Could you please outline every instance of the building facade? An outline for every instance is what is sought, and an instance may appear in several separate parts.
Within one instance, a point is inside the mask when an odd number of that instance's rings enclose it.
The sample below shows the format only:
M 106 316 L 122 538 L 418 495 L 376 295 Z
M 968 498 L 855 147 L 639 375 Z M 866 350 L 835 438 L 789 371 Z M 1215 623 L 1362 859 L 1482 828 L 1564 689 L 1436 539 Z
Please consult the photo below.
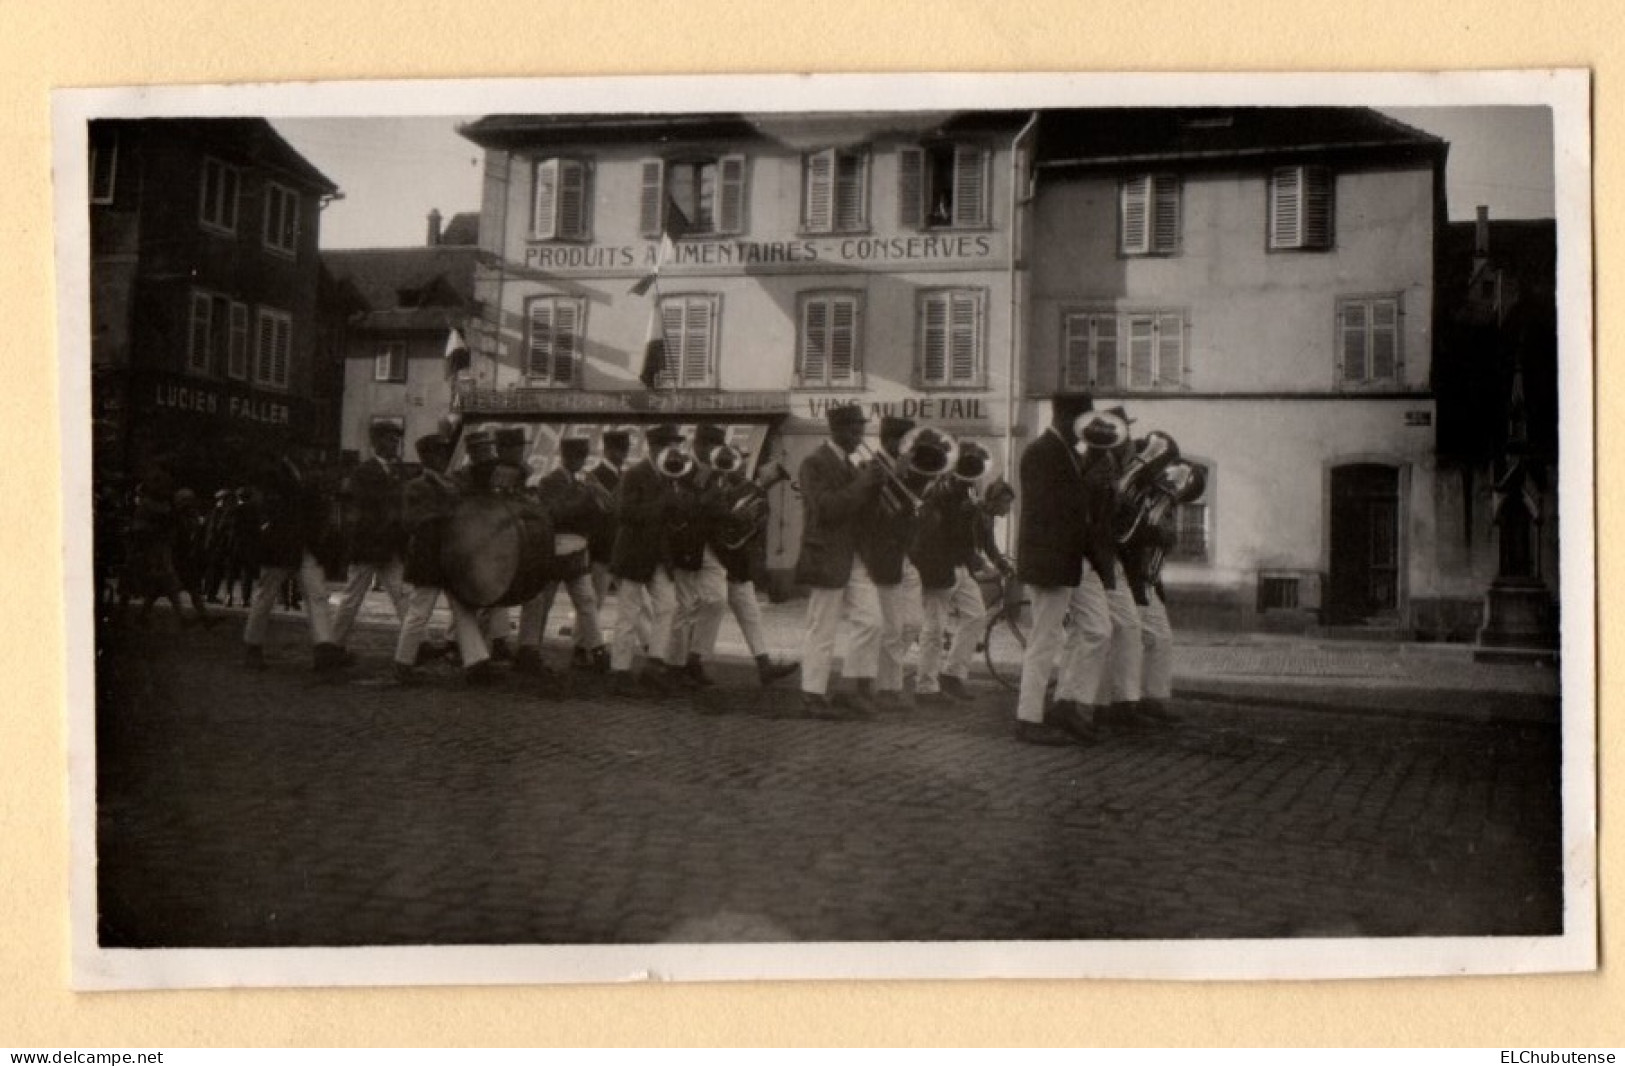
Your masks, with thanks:
M 597 436 L 607 427 L 712 420 L 729 425 L 732 442 L 756 459 L 778 457 L 792 469 L 825 438 L 825 410 L 844 401 L 929 422 L 990 447 L 1001 466 L 1013 425 L 1011 381 L 1019 363 L 1016 219 L 1020 141 L 1031 114 L 1002 112 L 918 115 L 488 117 L 463 130 L 487 151 L 476 298 L 483 311 L 471 372 L 457 399 L 465 420 L 533 425 L 533 462 L 545 466 L 560 435 Z M 789 485 L 775 490 L 767 575 L 776 591 L 787 592 L 799 543 L 801 510 Z M 664 341 L 660 365 L 647 361 L 651 336 Z
M 1099 407 L 1123 406 L 1137 434 L 1162 429 L 1209 472 L 1206 497 L 1177 515 L 1179 542 L 1165 574 L 1171 597 L 1183 619 L 1294 627 L 1320 623 L 1410 628 L 1448 588 L 1437 551 L 1435 404 L 1430 378 L 1434 349 L 1436 235 L 1444 215 L 1444 142 L 1358 109 L 1120 109 L 1046 114 L 1039 129 L 1034 202 L 1027 393 L 1089 392 Z
M 343 369 L 343 405 L 339 428 L 340 445 L 347 456 L 366 456 L 373 423 L 389 422 L 401 427 L 408 443 L 438 430 L 452 406 L 452 383 L 447 364 L 447 345 L 454 332 L 462 338 L 476 314 L 474 284 L 478 216 L 459 215 L 442 231 L 438 212 L 430 214 L 427 242 L 418 247 L 328 251 L 321 258 L 331 284 L 327 301 L 332 343 Z
M 321 206 L 339 190 L 261 119 L 99 120 L 91 123 L 91 248 L 92 392 L 97 469 L 137 473 L 155 461 L 195 488 L 215 488 L 236 476 L 253 453 L 294 451 L 320 457 L 336 448 L 336 391 L 317 359 L 318 236 Z

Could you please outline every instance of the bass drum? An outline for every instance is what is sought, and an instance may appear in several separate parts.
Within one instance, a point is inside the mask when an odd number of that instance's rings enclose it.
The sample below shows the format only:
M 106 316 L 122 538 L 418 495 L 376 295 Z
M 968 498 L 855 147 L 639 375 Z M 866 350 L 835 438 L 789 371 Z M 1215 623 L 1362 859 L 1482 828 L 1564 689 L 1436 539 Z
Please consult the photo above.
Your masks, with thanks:
M 520 605 L 535 597 L 554 575 L 554 539 L 548 514 L 538 506 L 522 499 L 482 495 L 461 500 L 447 522 L 440 559 L 446 590 L 466 605 L 477 608 Z

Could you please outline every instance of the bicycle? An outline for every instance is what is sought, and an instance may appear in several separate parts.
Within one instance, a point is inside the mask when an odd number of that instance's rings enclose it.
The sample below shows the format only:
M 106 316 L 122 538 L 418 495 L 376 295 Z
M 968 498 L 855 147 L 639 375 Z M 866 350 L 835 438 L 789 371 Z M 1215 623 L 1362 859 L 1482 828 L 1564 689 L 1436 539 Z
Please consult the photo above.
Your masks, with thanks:
M 988 619 L 979 645 L 990 674 L 1001 687 L 1014 692 L 1019 689 L 1022 666 L 1028 639 L 1029 622 L 1023 615 L 1030 602 L 1023 594 L 1024 588 L 1013 575 L 1000 581 L 997 601 L 986 614 Z

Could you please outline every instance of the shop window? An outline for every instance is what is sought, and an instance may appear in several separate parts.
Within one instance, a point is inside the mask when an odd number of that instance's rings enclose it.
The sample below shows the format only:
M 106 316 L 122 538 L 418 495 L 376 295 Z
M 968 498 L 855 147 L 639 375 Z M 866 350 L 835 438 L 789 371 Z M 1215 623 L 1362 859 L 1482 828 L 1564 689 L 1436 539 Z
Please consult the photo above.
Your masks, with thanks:
M 400 342 L 389 342 L 381 345 L 375 357 L 374 380 L 380 382 L 404 382 L 407 378 L 406 344 Z
M 802 229 L 809 233 L 859 232 L 867 229 L 869 156 L 867 151 L 828 149 L 803 156 Z
M 1319 166 L 1278 167 L 1272 172 L 1269 185 L 1269 249 L 1274 250 L 1326 250 L 1333 246 L 1333 178 L 1328 168 Z
M 936 144 L 902 148 L 899 159 L 900 186 L 899 190 L 900 224 L 918 228 L 982 227 L 988 224 L 989 173 L 990 153 L 984 148 L 968 145 Z
M 1181 236 L 1181 189 L 1177 176 L 1170 174 L 1145 174 L 1126 179 L 1120 186 L 1120 253 L 1126 256 L 1171 256 L 1179 251 Z
M 254 384 L 286 389 L 288 385 L 291 348 L 292 318 L 286 313 L 267 308 L 258 309 L 254 370 Z
M 713 295 L 683 295 L 664 298 L 659 302 L 664 344 L 661 370 L 655 380 L 657 388 L 712 388 L 716 386 L 716 348 L 720 298 Z
M 263 240 L 267 248 L 290 255 L 296 254 L 299 228 L 300 201 L 298 193 L 291 189 L 274 183 L 267 183 L 266 190 Z
M 945 290 L 923 294 L 920 302 L 918 330 L 919 360 L 917 375 L 922 387 L 980 387 L 986 384 L 984 341 L 985 292 L 981 290 Z
M 642 167 L 640 210 L 640 228 L 643 235 L 656 238 L 667 232 L 675 236 L 742 233 L 745 227 L 746 163 L 744 156 L 728 156 L 645 161 Z
M 531 237 L 540 240 L 590 240 L 591 171 L 587 163 L 577 159 L 550 158 L 537 161 L 534 168 L 534 194 L 532 204 Z
M 574 387 L 577 382 L 585 304 L 583 300 L 560 297 L 544 297 L 531 300 L 527 306 L 528 333 L 527 348 L 527 377 L 532 385 L 552 387 Z
M 92 133 L 90 149 L 90 203 L 97 205 L 113 204 L 115 197 L 118 157 L 118 140 L 116 134 L 103 133 L 99 135 Z
M 796 382 L 799 387 L 838 387 L 861 388 L 863 384 L 860 347 L 861 329 L 861 302 L 856 294 L 814 293 L 803 295 L 800 306 Z
M 1394 384 L 1399 380 L 1403 366 L 1400 324 L 1401 316 L 1400 301 L 1397 295 L 1339 299 L 1337 307 L 1338 359 L 1337 378 L 1343 387 L 1377 384 Z
M 212 158 L 205 158 L 203 162 L 202 180 L 200 192 L 200 221 L 205 228 L 227 233 L 236 233 L 241 174 L 236 168 Z

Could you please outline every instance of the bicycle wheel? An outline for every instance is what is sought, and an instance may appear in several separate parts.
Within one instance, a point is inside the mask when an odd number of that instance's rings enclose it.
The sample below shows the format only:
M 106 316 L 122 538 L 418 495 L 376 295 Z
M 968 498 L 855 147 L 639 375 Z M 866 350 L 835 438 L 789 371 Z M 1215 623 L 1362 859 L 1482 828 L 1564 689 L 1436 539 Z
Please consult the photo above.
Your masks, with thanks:
M 1005 689 L 1014 691 L 1019 689 L 1022 664 L 1027 643 L 1027 633 L 1020 621 L 1020 604 L 1014 611 L 1002 610 L 993 617 L 984 633 L 983 648 L 986 663 L 993 678 Z

